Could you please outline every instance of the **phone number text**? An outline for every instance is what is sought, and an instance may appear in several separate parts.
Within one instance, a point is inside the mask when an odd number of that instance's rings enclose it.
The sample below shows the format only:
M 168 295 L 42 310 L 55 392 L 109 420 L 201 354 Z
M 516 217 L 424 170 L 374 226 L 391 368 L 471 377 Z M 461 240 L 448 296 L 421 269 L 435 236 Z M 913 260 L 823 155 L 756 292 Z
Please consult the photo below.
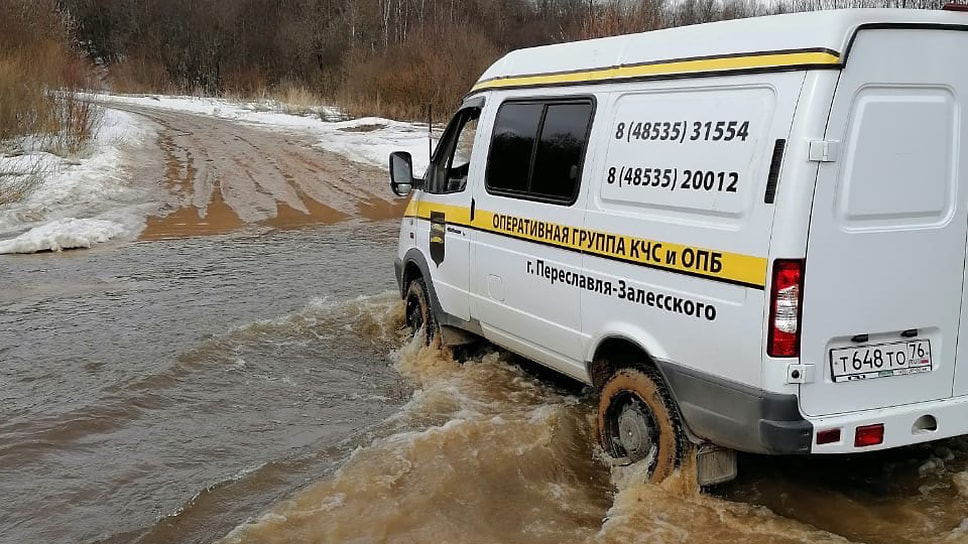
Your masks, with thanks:
M 750 121 L 653 121 L 649 122 L 618 122 L 614 135 L 616 140 L 624 140 L 630 143 L 634 141 L 662 141 L 683 143 L 700 141 L 723 142 L 739 141 L 744 142 L 749 138 Z
M 607 183 L 621 187 L 644 187 L 666 189 L 672 191 L 683 190 L 732 193 L 737 193 L 740 178 L 739 173 L 734 171 L 720 171 L 697 169 L 659 168 L 648 168 L 629 166 L 612 166 L 607 169 Z

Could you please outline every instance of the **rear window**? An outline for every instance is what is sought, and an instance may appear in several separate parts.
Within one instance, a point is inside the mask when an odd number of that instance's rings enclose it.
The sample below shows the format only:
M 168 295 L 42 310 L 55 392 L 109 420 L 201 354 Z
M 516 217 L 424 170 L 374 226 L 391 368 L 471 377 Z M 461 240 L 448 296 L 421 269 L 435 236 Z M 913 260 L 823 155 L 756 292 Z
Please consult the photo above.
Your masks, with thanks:
M 494 135 L 487 164 L 486 187 L 490 193 L 511 197 L 567 204 L 573 203 L 577 197 L 586 145 L 594 107 L 590 99 L 589 100 L 506 102 L 500 108 L 495 122 Z

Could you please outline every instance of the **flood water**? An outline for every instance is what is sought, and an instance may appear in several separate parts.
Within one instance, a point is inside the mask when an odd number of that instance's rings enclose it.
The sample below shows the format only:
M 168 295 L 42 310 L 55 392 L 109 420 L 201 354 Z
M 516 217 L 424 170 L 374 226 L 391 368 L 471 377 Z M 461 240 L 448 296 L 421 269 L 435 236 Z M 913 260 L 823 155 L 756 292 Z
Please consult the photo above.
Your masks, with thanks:
M 388 292 L 392 282 L 391 225 L 350 223 L 324 229 L 133 243 L 88 251 L 3 258 L 5 280 L 0 297 L 0 542 L 64 542 L 115 541 L 178 542 L 211 540 L 299 485 L 324 475 L 357 446 L 368 443 L 367 427 L 386 419 L 408 400 L 411 386 L 387 364 L 391 348 L 397 344 L 396 303 Z
M 817 459 L 741 456 L 738 481 L 700 494 L 688 468 L 659 486 L 644 484 L 634 468 L 612 469 L 594 445 L 594 393 L 488 345 L 455 359 L 447 350 L 419 347 L 407 340 L 392 271 L 398 222 L 359 218 L 289 229 L 242 228 L 227 234 L 114 242 L 88 251 L 3 257 L 0 290 L 0 543 L 199 543 L 462 542 L 475 543 L 872 542 L 968 542 L 968 440 L 958 439 L 878 454 Z
M 742 457 L 740 481 L 702 495 L 686 475 L 657 486 L 643 484 L 634 472 L 613 472 L 592 445 L 593 396 L 575 384 L 555 379 L 497 349 L 485 347 L 457 362 L 446 352 L 409 345 L 402 331 L 402 311 L 392 288 L 396 222 L 352 221 L 307 229 L 120 244 L 83 252 L 12 257 L 3 261 L 9 279 L 0 292 L 0 401 L 0 541 L 7 542 L 657 542 L 732 541 L 761 542 L 968 542 L 968 442 L 956 440 L 879 455 L 815 460 Z

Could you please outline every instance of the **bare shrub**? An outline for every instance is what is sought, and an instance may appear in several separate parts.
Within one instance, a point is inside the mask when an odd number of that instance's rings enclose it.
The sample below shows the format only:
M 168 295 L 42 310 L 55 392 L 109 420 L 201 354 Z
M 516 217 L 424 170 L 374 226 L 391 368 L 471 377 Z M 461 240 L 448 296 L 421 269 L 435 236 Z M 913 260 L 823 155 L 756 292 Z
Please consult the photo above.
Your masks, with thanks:
M 50 132 L 51 142 L 50 151 L 61 156 L 77 156 L 86 150 L 87 145 L 96 135 L 102 124 L 103 118 L 103 108 L 84 93 L 95 90 L 96 86 L 91 67 L 83 61 L 73 59 L 63 64 L 60 80 L 60 89 L 55 92 L 48 91 L 48 99 L 51 100 L 54 124 Z
M 143 93 L 147 92 L 168 93 L 174 93 L 176 90 L 170 79 L 164 66 L 160 61 L 142 56 L 136 56 L 111 64 L 108 71 L 112 89 L 116 92 L 125 93 Z
M 92 66 L 72 49 L 70 33 L 70 19 L 59 8 L 56 0 L 0 0 L 0 206 L 23 199 L 48 173 L 44 167 L 50 164 L 39 151 L 49 151 L 65 156 L 79 154 L 100 126 L 101 108 L 82 99 L 82 91 L 93 87 Z
M 20 201 L 27 197 L 43 180 L 50 173 L 50 163 L 46 162 L 42 155 L 30 155 L 15 153 L 6 155 L 0 153 L 0 208 Z
M 601 5 L 599 9 L 588 11 L 581 23 L 578 39 L 595 38 L 641 32 L 658 29 L 664 26 L 663 12 L 665 8 L 664 0 L 646 0 L 637 3 L 614 2 Z
M 57 128 L 48 134 L 48 141 L 47 150 L 55 154 L 66 157 L 76 157 L 83 154 L 87 149 L 88 144 L 96 135 L 102 125 L 103 117 L 103 108 L 89 98 L 82 96 L 77 89 L 66 89 L 55 96 L 55 103 L 54 112 Z
M 442 111 L 449 111 L 456 107 L 484 69 L 501 53 L 482 33 L 471 28 L 460 28 L 455 25 L 440 29 L 422 28 L 410 33 L 406 41 L 397 47 L 373 52 L 359 49 L 351 53 L 346 63 L 349 75 L 337 96 L 337 104 L 348 113 L 357 116 L 373 115 L 403 119 L 423 119 L 428 103 Z

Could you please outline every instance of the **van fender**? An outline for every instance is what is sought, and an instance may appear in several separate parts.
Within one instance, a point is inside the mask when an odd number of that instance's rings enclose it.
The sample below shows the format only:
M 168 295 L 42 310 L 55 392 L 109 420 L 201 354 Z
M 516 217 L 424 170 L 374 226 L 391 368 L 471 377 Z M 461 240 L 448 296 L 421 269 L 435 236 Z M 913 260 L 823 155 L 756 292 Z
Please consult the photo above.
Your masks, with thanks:
M 656 337 L 636 325 L 625 322 L 606 322 L 592 338 L 588 345 L 588 350 L 585 356 L 585 367 L 590 383 L 598 387 L 602 387 L 609 378 L 604 375 L 599 376 L 600 383 L 596 383 L 593 373 L 593 365 L 597 353 L 604 343 L 613 340 L 622 340 L 636 347 L 647 359 L 641 362 L 650 367 L 659 374 L 676 405 L 674 409 L 679 413 L 683 429 L 690 441 L 697 444 L 701 441 L 691 430 L 689 422 L 682 412 L 679 400 L 675 390 L 673 381 L 666 374 L 666 365 L 661 363 L 668 359 L 668 353 Z
M 596 331 L 592 335 L 591 339 L 588 343 L 585 358 L 586 363 L 591 363 L 599 346 L 605 341 L 611 339 L 621 339 L 626 340 L 638 346 L 653 359 L 668 360 L 668 352 L 657 338 L 640 327 L 628 322 L 606 322 Z
M 592 337 L 586 357 L 586 369 L 590 370 L 596 352 L 603 342 L 612 339 L 623 339 L 639 347 L 652 361 L 665 382 L 681 416 L 684 430 L 691 441 L 697 443 L 708 441 L 723 447 L 752 453 L 781 454 L 801 454 L 810 452 L 813 430 L 812 424 L 804 419 L 798 409 L 797 395 L 773 393 L 712 376 L 680 365 L 670 360 L 668 353 L 657 339 L 646 331 L 632 324 L 607 323 Z
M 399 285 L 402 298 L 406 296 L 407 283 L 407 279 L 404 275 L 407 268 L 410 264 L 416 265 L 420 272 L 428 289 L 428 293 L 433 310 L 438 314 L 442 313 L 442 307 L 437 296 L 430 267 L 429 267 L 426 259 L 422 252 L 417 248 L 410 248 L 401 260 L 399 279 Z
M 398 283 L 402 299 L 406 296 L 406 279 L 404 275 L 408 265 L 412 264 L 417 267 L 427 287 L 432 309 L 437 319 L 438 324 L 442 327 L 453 327 L 479 336 L 483 335 L 479 322 L 473 318 L 468 321 L 452 315 L 444 311 L 437 295 L 431 270 L 426 257 L 420 249 L 415 247 L 408 250 L 402 259 L 398 260 L 395 264 Z M 459 339 L 453 343 L 461 344 L 466 343 L 466 338 L 460 337 L 459 333 L 455 336 Z M 453 336 L 448 331 L 448 339 Z

